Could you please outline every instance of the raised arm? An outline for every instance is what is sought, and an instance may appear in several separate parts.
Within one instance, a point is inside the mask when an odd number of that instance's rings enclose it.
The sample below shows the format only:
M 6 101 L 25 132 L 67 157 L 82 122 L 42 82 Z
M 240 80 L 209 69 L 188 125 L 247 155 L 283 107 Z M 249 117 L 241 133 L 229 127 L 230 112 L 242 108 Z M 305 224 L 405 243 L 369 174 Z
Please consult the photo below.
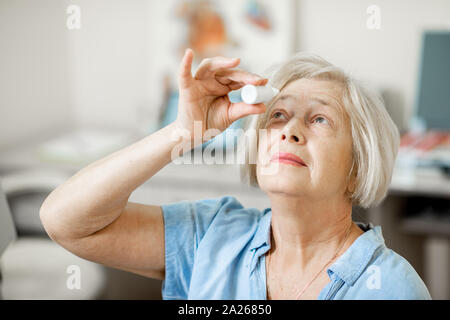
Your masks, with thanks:
M 193 52 L 188 48 L 181 63 L 178 81 L 179 85 L 179 102 L 177 119 L 172 123 L 139 141 L 91 164 L 82 169 L 64 183 L 56 188 L 45 200 L 40 210 L 41 221 L 50 237 L 66 249 L 83 258 L 112 267 L 159 279 L 164 279 L 164 225 L 162 212 L 159 206 L 134 203 L 127 201 L 133 191 L 181 154 L 180 143 L 189 143 L 191 148 L 196 146 L 194 141 L 200 142 L 193 137 L 194 120 L 203 123 L 202 134 L 206 129 L 215 128 L 223 131 L 236 120 L 250 114 L 264 112 L 265 105 L 247 105 L 243 103 L 230 103 L 227 94 L 232 90 L 238 89 L 248 83 L 259 85 L 266 84 L 267 80 L 241 70 L 231 69 L 239 65 L 239 60 L 220 57 L 203 60 L 194 78 L 191 74 Z

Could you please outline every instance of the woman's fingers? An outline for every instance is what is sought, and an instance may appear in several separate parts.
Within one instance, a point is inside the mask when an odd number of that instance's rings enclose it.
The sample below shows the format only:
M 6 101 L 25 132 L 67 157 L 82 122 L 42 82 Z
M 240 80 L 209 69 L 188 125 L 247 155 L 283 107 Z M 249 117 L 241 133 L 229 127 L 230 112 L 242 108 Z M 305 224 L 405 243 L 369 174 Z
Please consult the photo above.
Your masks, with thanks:
M 228 86 L 230 90 L 237 90 L 241 88 L 247 84 L 253 84 L 259 86 L 263 86 L 267 84 L 268 80 L 266 79 L 262 80 L 259 80 L 255 82 L 232 82 L 226 85 Z
M 228 58 L 218 56 L 220 57 L 207 58 L 202 61 L 196 73 L 194 78 L 198 80 L 214 79 L 222 85 L 226 86 L 231 90 L 237 90 L 247 84 L 263 85 L 267 84 L 268 80 L 257 75 L 238 69 L 231 69 L 240 64 L 240 58 Z
M 186 50 L 181 62 L 180 67 L 178 80 L 180 89 L 182 89 L 187 88 L 192 80 L 191 68 L 194 55 L 192 50 L 189 48 Z
M 232 90 L 237 90 L 246 85 L 247 84 L 251 84 L 259 86 L 267 85 L 268 79 L 259 76 L 239 69 L 235 69 L 233 70 L 224 70 L 216 73 L 216 80 L 223 85 L 227 86 Z
M 217 81 L 218 81 L 222 84 L 229 84 L 233 82 L 238 82 L 257 85 L 263 85 L 267 83 L 268 79 L 259 76 L 239 69 L 235 69 L 231 70 L 224 70 L 217 72 L 215 76 Z
M 201 62 L 195 75 L 195 79 L 203 80 L 211 77 L 218 71 L 223 69 L 232 68 L 236 67 L 240 63 L 240 59 L 238 58 L 213 57 L 215 58 L 209 58 L 205 59 Z
M 229 90 L 237 90 L 241 88 L 247 84 L 253 84 L 259 86 L 263 86 L 267 84 L 268 80 L 269 79 L 261 79 L 263 80 L 259 80 L 250 82 L 230 82 L 229 84 L 225 84 L 231 89 Z
M 263 113 L 266 111 L 266 107 L 264 103 L 256 104 L 252 105 L 243 103 L 244 102 L 240 102 L 238 103 L 231 103 L 231 104 L 228 110 L 228 116 L 231 123 L 241 118 L 252 114 L 256 114 Z

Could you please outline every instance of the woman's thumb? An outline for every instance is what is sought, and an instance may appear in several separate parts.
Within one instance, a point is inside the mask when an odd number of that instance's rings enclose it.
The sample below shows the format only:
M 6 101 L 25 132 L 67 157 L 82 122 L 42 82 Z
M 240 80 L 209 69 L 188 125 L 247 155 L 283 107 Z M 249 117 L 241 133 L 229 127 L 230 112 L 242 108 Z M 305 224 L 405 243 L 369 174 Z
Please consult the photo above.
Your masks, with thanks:
M 184 55 L 181 62 L 180 67 L 178 79 L 178 83 L 181 90 L 182 89 L 187 88 L 192 80 L 192 78 L 191 69 L 194 55 L 193 51 L 189 48 L 188 47 L 185 51 Z

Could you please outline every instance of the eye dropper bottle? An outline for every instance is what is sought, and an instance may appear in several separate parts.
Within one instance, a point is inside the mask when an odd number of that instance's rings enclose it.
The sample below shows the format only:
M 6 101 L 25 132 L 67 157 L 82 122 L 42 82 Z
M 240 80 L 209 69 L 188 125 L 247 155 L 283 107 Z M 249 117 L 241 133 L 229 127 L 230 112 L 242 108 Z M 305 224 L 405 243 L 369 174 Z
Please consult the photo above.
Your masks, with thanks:
M 242 88 L 241 93 L 241 97 L 243 101 L 247 104 L 255 104 L 267 102 L 281 92 L 277 89 L 270 86 L 258 86 L 247 84 Z

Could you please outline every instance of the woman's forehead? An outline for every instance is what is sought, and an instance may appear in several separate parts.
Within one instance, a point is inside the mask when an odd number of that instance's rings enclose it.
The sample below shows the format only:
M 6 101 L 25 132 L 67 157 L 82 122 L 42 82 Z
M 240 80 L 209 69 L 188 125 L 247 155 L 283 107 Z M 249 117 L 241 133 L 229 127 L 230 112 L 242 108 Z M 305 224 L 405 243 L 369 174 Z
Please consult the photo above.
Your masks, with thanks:
M 291 82 L 282 89 L 279 96 L 285 95 L 289 95 L 289 99 L 295 99 L 299 100 L 303 99 L 314 100 L 327 100 L 329 99 L 335 102 L 341 103 L 342 97 L 342 90 L 343 88 L 341 84 L 335 81 L 327 80 L 313 79 L 309 79 L 303 78 Z
M 267 111 L 267 113 L 280 103 L 297 106 L 306 104 L 315 105 L 320 105 L 329 108 L 332 112 L 337 114 L 341 121 L 347 122 L 348 116 L 343 104 L 342 94 L 343 90 L 343 85 L 335 81 L 327 80 L 305 79 L 300 79 L 293 81 L 284 87 L 272 102 Z
M 297 106 L 306 104 L 311 105 L 319 105 L 329 107 L 332 111 L 337 113 L 342 117 L 346 118 L 346 114 L 342 99 L 343 86 L 335 81 L 308 79 L 300 79 L 291 82 L 283 88 L 275 99 L 271 103 L 268 111 L 280 103 Z

